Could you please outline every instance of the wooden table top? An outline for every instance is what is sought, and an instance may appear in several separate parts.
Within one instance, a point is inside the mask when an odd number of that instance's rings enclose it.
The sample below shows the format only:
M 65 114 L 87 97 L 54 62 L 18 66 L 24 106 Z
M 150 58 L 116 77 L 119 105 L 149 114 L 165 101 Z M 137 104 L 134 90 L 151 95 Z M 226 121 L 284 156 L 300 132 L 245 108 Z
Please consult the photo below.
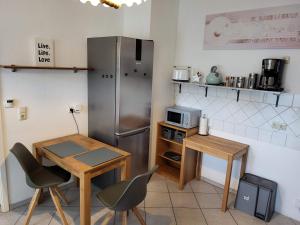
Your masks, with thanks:
M 82 135 L 74 134 L 76 135 L 71 135 L 57 138 L 36 143 L 33 144 L 34 150 L 38 151 L 38 155 L 44 156 L 54 162 L 58 165 L 72 173 L 73 175 L 78 176 L 83 173 L 86 173 L 96 171 L 108 166 L 116 162 L 118 162 L 130 156 L 130 153 L 127 152 L 115 147 L 106 144 L 91 138 Z M 67 141 L 72 141 L 90 151 L 92 151 L 104 147 L 109 149 L 122 155 L 122 156 L 117 158 L 93 167 L 83 163 L 79 161 L 74 158 L 75 155 L 70 156 L 63 158 L 61 158 L 46 149 L 45 147 L 55 144 L 61 143 Z M 84 153 L 80 153 L 79 155 Z
M 237 158 L 244 154 L 248 151 L 249 145 L 237 142 L 222 138 L 210 135 L 208 136 L 194 135 L 192 136 L 184 139 L 187 148 L 198 149 L 205 153 L 205 152 L 213 155 L 219 157 L 226 159 L 229 157 Z

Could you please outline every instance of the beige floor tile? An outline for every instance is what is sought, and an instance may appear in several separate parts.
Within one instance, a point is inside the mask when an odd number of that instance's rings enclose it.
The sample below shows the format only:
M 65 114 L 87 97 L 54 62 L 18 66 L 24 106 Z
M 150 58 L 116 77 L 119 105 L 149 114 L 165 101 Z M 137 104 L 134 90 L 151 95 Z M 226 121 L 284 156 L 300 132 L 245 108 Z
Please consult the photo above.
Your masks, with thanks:
M 207 193 L 217 193 L 217 192 L 214 186 L 203 181 L 194 180 L 190 182 L 191 187 L 194 192 Z
M 26 206 L 22 207 L 21 207 L 14 209 L 7 213 L 0 213 L 0 225 L 14 225 L 21 217 L 27 208 Z
M 148 192 L 145 201 L 145 207 L 158 207 L 163 208 L 168 207 L 172 207 L 170 199 L 169 193 L 164 193 L 152 192 Z
M 149 225 L 176 225 L 174 214 L 172 208 L 145 208 L 146 212 L 146 224 Z
M 196 193 L 196 197 L 201 208 L 205 208 L 216 209 L 221 208 L 221 202 L 222 204 L 221 198 L 219 194 L 210 194 L 200 193 Z
M 228 211 L 225 213 L 223 212 L 219 209 L 202 209 L 202 211 L 206 220 L 208 225 L 236 225 L 235 221 L 234 220 L 229 211 Z
M 152 180 L 148 183 L 147 190 L 149 192 L 168 192 L 167 184 L 166 181 L 162 180 Z
M 49 208 L 41 209 L 42 208 L 36 209 L 34 210 L 33 215 L 30 221 L 30 225 L 48 225 L 50 222 L 55 212 L 53 207 Z M 23 225 L 25 220 L 25 214 L 27 214 L 27 210 L 23 216 L 17 221 L 16 225 Z
M 180 208 L 174 208 L 175 216 L 177 224 L 178 225 L 207 225 L 205 221 L 205 219 L 200 209 L 196 209 Z
M 219 187 L 214 186 L 215 189 L 217 193 L 223 194 L 224 193 L 224 189 Z
M 80 212 L 80 211 L 79 207 L 64 207 L 64 213 L 69 225 L 75 225 L 79 224 Z M 56 212 L 52 218 L 50 224 L 48 225 L 60 225 L 62 224 L 61 220 L 59 216 Z
M 236 198 L 236 194 L 234 193 L 229 193 L 227 206 L 228 206 L 229 209 L 234 209 L 235 200 Z M 223 199 L 223 194 L 220 194 L 220 198 Z
M 261 220 L 255 217 L 249 215 L 238 210 L 232 209 L 230 209 L 230 212 L 235 220 L 238 224 L 239 225 L 265 225 L 264 221 Z
M 188 193 L 192 192 L 192 190 L 190 184 L 186 184 L 183 190 L 179 190 L 178 185 L 179 184 L 173 181 L 167 180 L 167 184 L 169 192 L 174 193 L 181 192 L 179 193 L 184 192 L 188 192 Z
M 170 195 L 173 207 L 176 208 L 199 208 L 197 201 L 195 197 L 194 193 L 170 193 Z
M 293 221 L 295 224 L 296 225 L 300 225 L 300 221 L 293 220 Z
M 278 213 L 275 213 L 272 218 L 270 222 L 266 224 L 269 225 L 295 225 L 292 219 L 289 218 Z

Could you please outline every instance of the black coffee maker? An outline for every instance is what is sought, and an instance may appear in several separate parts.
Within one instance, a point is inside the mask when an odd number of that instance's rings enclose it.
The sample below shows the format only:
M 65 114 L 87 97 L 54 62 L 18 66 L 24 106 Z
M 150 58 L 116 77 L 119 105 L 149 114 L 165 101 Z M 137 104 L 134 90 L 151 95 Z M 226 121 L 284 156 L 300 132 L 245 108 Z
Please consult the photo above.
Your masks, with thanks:
M 284 68 L 285 60 L 283 59 L 263 59 L 262 64 L 262 73 L 258 87 L 258 89 L 262 90 L 275 91 L 283 91 L 283 89 L 281 86 L 281 82 Z

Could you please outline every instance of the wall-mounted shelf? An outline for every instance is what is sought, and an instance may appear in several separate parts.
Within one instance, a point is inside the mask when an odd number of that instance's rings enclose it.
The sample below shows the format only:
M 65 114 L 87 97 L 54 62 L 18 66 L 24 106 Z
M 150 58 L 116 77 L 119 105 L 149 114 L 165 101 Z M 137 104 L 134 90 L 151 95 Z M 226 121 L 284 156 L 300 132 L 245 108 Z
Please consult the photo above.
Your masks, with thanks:
M 75 72 L 73 73 L 77 73 L 79 71 L 91 71 L 95 70 L 93 68 L 77 67 L 47 67 L 35 66 L 31 66 L 13 65 L 0 65 L 0 68 L 9 69 L 11 69 L 12 72 L 16 72 L 18 70 L 52 70 L 69 70 Z
M 183 85 L 199 86 L 201 88 L 205 88 L 205 97 L 209 96 L 208 95 L 208 89 L 211 88 L 216 88 L 229 89 L 233 91 L 236 91 L 237 95 L 237 102 L 239 101 L 240 93 L 241 91 L 260 92 L 266 93 L 270 93 L 276 96 L 276 99 L 275 106 L 278 107 L 280 96 L 286 92 L 283 92 L 270 91 L 253 89 L 242 88 L 228 87 L 224 86 L 212 85 L 207 85 L 198 83 L 186 82 L 185 82 L 171 81 L 175 84 L 179 86 L 179 93 L 181 93 L 182 84 Z

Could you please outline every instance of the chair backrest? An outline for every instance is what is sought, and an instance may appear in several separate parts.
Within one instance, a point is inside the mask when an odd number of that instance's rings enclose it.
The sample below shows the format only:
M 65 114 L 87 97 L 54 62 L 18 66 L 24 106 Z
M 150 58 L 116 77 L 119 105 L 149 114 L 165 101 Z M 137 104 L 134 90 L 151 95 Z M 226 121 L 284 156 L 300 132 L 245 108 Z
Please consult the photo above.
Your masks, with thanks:
M 139 204 L 145 199 L 147 192 L 147 185 L 151 178 L 153 174 L 158 168 L 158 166 L 156 166 L 153 168 L 148 172 L 144 174 L 136 176 L 128 185 L 124 192 L 121 195 L 119 199 L 116 203 L 114 207 L 115 210 L 119 211 L 123 211 L 131 209 L 135 207 Z
M 39 163 L 33 156 L 30 152 L 24 145 L 20 143 L 16 143 L 10 151 L 12 152 L 17 159 L 27 176 L 31 177 L 30 176 L 31 172 L 32 172 L 41 167 L 41 166 Z

